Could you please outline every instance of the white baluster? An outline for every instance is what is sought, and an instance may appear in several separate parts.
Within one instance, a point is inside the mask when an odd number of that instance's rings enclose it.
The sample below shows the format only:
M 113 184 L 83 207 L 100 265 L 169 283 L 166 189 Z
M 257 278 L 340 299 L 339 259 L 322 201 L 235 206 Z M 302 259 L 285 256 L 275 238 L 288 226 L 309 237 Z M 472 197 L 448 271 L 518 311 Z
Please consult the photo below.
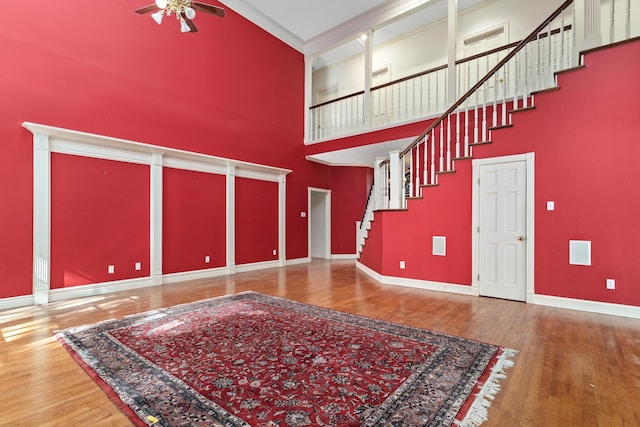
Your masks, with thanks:
M 440 148 L 439 167 L 438 172 L 440 172 L 444 171 L 444 123 L 441 122 L 440 125 L 440 139 L 439 137 Z
M 547 71 L 549 79 L 549 86 L 547 87 L 551 87 L 555 86 L 555 82 L 553 80 L 552 56 L 551 30 L 550 26 L 551 25 L 547 26 L 547 33 L 548 49 L 547 56 L 548 62 L 547 67 Z
M 423 185 L 429 184 L 428 183 L 428 173 L 427 166 L 428 150 L 429 134 L 426 134 L 424 138 L 424 143 L 423 164 L 423 172 L 422 181 Z
M 450 115 L 446 118 L 447 122 L 447 138 L 446 159 L 446 171 L 450 171 L 451 169 L 451 115 Z
M 479 91 L 478 89 L 475 93 L 475 100 L 474 123 L 474 143 L 475 143 L 479 142 L 478 138 L 479 136 L 478 134 L 479 130 L 478 126 L 479 106 Z M 476 68 L 477 72 L 476 74 L 478 80 L 479 78 L 479 59 L 476 63 Z M 482 87 L 483 93 L 484 91 L 484 84 Z
M 530 70 L 529 61 L 529 54 L 530 44 L 527 44 L 524 49 L 525 49 L 524 54 L 524 70 L 523 103 L 523 108 L 527 108 L 528 104 L 529 88 Z
M 438 111 L 439 107 L 440 89 L 441 87 L 439 83 L 439 71 L 437 71 L 436 74 L 435 88 L 436 92 L 435 103 L 435 111 Z
M 420 142 L 418 142 L 416 146 L 416 151 L 415 172 L 415 186 L 414 193 L 415 197 L 419 197 L 420 187 Z
M 615 0 L 610 0 L 610 20 L 609 43 L 613 43 L 615 39 Z
M 468 97 L 466 101 L 465 118 L 465 124 L 464 145 L 464 157 L 469 157 L 469 99 Z
M 456 114 L 456 136 L 455 141 L 456 139 L 455 146 L 455 158 L 459 158 L 461 153 L 460 138 L 460 108 L 458 108 Z
M 626 2 L 625 13 L 625 39 L 627 39 L 631 38 L 631 0 L 627 0 Z
M 436 134 L 435 133 L 435 129 L 432 129 L 431 134 L 431 158 L 430 179 L 430 184 L 435 184 L 435 138 Z
M 483 89 L 484 95 L 483 106 L 482 111 L 483 109 L 482 131 L 482 142 L 488 141 L 487 136 L 487 97 L 488 81 L 485 81 L 484 86 L 484 91 Z

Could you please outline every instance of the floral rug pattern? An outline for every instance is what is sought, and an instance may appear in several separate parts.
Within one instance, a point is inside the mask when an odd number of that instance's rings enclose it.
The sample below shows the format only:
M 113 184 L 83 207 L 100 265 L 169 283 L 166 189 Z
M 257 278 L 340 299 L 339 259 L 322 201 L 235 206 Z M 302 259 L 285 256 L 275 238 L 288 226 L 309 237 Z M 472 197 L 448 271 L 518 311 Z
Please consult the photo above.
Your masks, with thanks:
M 502 368 L 510 365 L 514 351 L 488 344 L 330 310 L 252 292 L 215 298 L 58 332 L 57 337 L 83 367 L 123 409 L 137 425 L 172 426 L 255 426 L 274 427 L 333 426 L 432 426 L 479 425 L 486 417 L 486 396 L 482 396 L 482 387 L 487 382 L 495 393 L 497 380 L 503 378 Z

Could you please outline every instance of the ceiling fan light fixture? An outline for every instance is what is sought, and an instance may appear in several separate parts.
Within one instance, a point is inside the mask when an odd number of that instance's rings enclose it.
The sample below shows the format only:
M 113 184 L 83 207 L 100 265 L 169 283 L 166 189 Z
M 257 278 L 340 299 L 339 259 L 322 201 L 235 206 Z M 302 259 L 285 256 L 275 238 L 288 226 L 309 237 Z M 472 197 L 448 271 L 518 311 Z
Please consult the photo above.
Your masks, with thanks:
M 181 28 L 180 29 L 182 33 L 190 32 L 191 30 L 191 29 L 185 20 L 181 17 L 179 18 L 181 26 Z
M 161 9 L 165 9 L 167 6 L 167 0 L 155 0 L 155 3 L 157 7 Z
M 191 20 L 194 19 L 196 15 L 196 11 L 192 8 L 188 6 L 189 7 L 186 7 L 184 12 L 186 17 Z
M 160 25 L 164 16 L 164 9 L 163 9 L 150 15 L 153 20 L 159 25 Z

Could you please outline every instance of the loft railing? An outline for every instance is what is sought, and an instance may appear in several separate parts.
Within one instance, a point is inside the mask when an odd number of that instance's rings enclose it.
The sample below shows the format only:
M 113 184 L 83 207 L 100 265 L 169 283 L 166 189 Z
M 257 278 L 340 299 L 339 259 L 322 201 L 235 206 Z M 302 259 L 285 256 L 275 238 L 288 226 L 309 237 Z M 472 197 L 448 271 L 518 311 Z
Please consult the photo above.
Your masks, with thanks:
M 447 106 L 447 78 L 448 74 L 446 65 L 442 65 L 371 88 L 371 128 L 377 128 L 407 121 L 438 115 L 444 111 Z M 311 106 L 312 140 L 325 139 L 363 130 L 365 126 L 364 91 L 361 91 Z M 457 97 L 461 96 L 476 81 L 516 47 L 521 42 L 515 42 L 456 61 L 457 89 Z M 561 60 L 568 61 L 570 56 L 561 57 L 558 46 L 567 45 L 568 39 L 573 37 L 572 25 L 570 24 L 539 35 L 544 49 L 553 52 L 552 59 L 554 64 Z M 531 73 L 538 72 L 533 58 L 530 62 Z M 544 88 L 544 81 L 535 81 L 536 90 Z M 541 70 L 546 65 L 542 63 Z

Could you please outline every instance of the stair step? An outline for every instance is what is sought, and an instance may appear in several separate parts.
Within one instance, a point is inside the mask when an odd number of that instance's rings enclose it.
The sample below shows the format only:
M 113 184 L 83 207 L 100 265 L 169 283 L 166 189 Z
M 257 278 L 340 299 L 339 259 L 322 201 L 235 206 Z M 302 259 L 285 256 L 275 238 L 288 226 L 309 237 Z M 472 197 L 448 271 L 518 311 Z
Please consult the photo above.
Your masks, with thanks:
M 579 70 L 586 67 L 583 65 L 579 65 L 572 67 L 554 72 L 555 77 L 556 76 L 560 74 L 574 71 Z
M 513 127 L 513 125 L 511 124 L 506 124 L 508 125 L 503 125 L 491 127 L 489 129 L 490 131 Z
M 556 86 L 549 88 L 531 92 L 531 95 L 536 95 L 548 92 L 551 92 L 560 90 L 560 87 Z
M 486 141 L 484 141 L 468 144 L 473 147 L 474 146 L 478 146 L 490 144 L 493 142 L 490 140 Z
M 453 161 L 462 160 L 471 160 L 474 158 L 471 156 L 465 156 L 461 157 L 456 157 L 452 159 Z
M 535 109 L 535 106 L 526 106 L 528 107 L 517 108 L 519 109 L 514 109 L 509 111 L 510 114 L 516 113 L 533 110 Z
M 452 171 L 443 171 L 435 172 L 436 176 L 437 175 L 452 174 L 456 172 L 455 170 L 450 170 Z

